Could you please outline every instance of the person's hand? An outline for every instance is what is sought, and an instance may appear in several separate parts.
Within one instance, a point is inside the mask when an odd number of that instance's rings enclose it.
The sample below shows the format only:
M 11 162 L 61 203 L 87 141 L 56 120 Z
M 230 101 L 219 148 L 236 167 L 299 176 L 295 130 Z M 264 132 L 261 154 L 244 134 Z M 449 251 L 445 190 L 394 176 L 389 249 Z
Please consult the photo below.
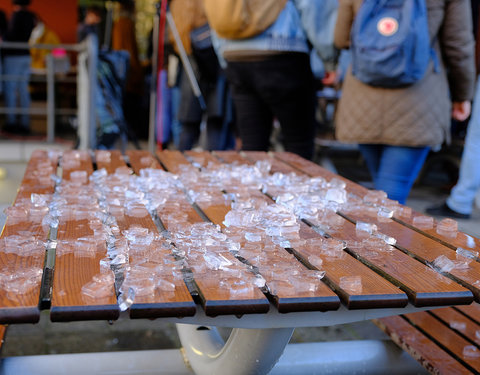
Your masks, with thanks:
M 452 105 L 452 118 L 455 120 L 460 121 L 464 121 L 470 116 L 471 110 L 471 102 L 469 101 L 464 101 L 462 102 L 453 102 Z

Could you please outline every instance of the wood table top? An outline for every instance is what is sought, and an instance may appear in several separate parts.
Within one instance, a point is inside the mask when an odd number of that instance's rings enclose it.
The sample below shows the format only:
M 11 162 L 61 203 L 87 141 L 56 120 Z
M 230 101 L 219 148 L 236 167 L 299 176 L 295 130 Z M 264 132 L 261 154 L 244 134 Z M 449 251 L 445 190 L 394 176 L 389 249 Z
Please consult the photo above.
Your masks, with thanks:
M 207 317 L 295 313 L 401 309 L 406 307 L 429 308 L 480 302 L 479 240 L 447 226 L 455 226 L 454 222 L 433 220 L 291 153 L 161 151 L 154 155 L 144 151 L 127 151 L 126 156 L 117 151 L 77 151 L 57 152 L 37 151 L 32 156 L 0 237 L 0 324 L 38 322 L 41 309 L 49 309 L 51 321 L 98 320 L 116 320 L 125 309 L 131 318 L 188 318 L 200 313 Z

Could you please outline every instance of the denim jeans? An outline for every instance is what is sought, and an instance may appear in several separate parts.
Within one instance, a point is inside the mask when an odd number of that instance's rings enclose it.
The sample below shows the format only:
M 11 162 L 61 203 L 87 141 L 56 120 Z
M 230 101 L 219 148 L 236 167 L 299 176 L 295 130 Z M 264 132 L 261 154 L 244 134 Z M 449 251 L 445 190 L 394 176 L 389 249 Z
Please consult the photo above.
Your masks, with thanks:
M 4 75 L 11 76 L 15 80 L 6 80 L 4 83 L 4 92 L 6 107 L 9 109 L 13 109 L 17 107 L 24 109 L 29 109 L 30 107 L 29 78 L 30 73 L 31 57 L 28 55 L 20 55 L 16 56 L 4 56 L 3 65 Z M 29 121 L 30 117 L 27 113 L 20 115 L 20 125 L 27 128 L 29 127 Z M 16 115 L 13 113 L 8 113 L 6 118 L 8 124 L 15 124 L 16 120 Z M 17 98 L 19 104 L 17 106 Z
M 377 144 L 360 144 L 359 148 L 365 160 L 373 179 L 375 189 L 385 191 L 390 199 L 399 201 L 399 203 L 404 204 L 413 184 L 425 161 L 430 149 L 429 147 L 409 147 Z
M 468 124 L 464 147 L 459 172 L 459 178 L 456 184 L 453 188 L 447 200 L 447 205 L 453 210 L 463 214 L 469 214 L 472 212 L 475 196 L 480 187 L 480 80 L 477 78 L 477 83 L 475 97 L 472 110 L 472 114 Z

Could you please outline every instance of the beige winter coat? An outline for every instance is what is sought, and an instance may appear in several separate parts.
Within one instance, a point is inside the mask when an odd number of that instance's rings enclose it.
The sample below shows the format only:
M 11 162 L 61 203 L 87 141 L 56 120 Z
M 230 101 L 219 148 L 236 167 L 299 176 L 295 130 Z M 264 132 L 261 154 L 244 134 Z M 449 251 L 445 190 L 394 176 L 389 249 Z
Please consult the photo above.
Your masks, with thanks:
M 338 140 L 349 143 L 369 143 L 411 146 L 439 146 L 448 137 L 451 120 L 451 101 L 463 101 L 472 99 L 474 91 L 475 70 L 474 61 L 474 44 L 470 3 L 466 0 L 426 0 L 430 34 L 431 39 L 440 63 L 441 72 L 436 74 L 432 63 L 422 80 L 407 88 L 395 89 L 375 88 L 362 83 L 348 71 L 342 89 L 342 94 L 336 117 L 336 136 Z M 339 10 L 335 33 L 335 45 L 339 48 L 348 48 L 350 31 L 354 17 L 363 0 L 339 0 Z

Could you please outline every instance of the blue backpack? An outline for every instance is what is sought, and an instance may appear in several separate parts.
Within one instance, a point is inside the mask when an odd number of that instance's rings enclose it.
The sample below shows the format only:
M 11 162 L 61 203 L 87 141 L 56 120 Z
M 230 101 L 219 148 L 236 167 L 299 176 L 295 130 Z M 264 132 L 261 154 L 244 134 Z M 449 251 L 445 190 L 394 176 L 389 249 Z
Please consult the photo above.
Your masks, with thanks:
M 433 51 L 430 46 L 427 14 L 425 0 L 364 0 L 355 18 L 351 33 L 352 72 L 355 77 L 368 85 L 382 87 L 393 88 L 411 85 L 423 77 L 427 69 Z

